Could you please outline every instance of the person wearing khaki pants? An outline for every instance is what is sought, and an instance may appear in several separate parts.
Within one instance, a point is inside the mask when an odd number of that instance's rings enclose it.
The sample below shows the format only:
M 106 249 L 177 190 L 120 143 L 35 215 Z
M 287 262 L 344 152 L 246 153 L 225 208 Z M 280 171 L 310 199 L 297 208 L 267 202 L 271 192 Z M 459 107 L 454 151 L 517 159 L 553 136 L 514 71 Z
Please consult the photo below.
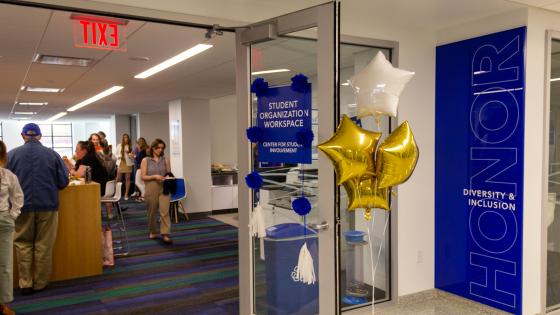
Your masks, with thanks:
M 58 229 L 58 212 L 54 211 L 44 211 L 40 212 L 30 211 L 21 214 L 16 223 L 15 244 L 18 262 L 19 282 L 20 288 L 33 288 L 38 291 L 46 287 L 52 271 L 52 253 Z
M 157 213 L 159 208 L 160 222 L 159 232 L 163 235 L 169 235 L 171 228 L 171 222 L 169 214 L 170 196 L 163 194 L 163 184 L 156 181 L 147 181 L 146 184 L 145 201 L 147 205 L 150 234 L 155 235 L 158 233 L 157 220 Z
M 170 173 L 170 161 L 164 157 L 165 143 L 160 139 L 155 139 L 150 146 L 150 155 L 142 160 L 140 168 L 141 170 L 141 176 L 146 185 L 145 200 L 147 204 L 148 220 L 150 229 L 149 238 L 154 240 L 157 236 L 157 225 L 156 221 L 157 217 L 156 212 L 159 208 L 160 220 L 160 233 L 165 244 L 173 244 L 170 235 L 170 230 L 171 222 L 169 212 L 170 197 L 163 194 L 163 182 Z
M 17 177 L 10 171 L 3 168 L 5 166 L 7 158 L 7 150 L 3 141 L 0 141 L 0 314 L 7 315 L 12 315 L 15 313 L 6 305 L 13 300 L 13 245 L 15 221 L 19 215 L 24 202 L 24 196 Z
M 63 189 L 69 184 L 69 171 L 58 153 L 49 148 L 45 147 L 41 144 L 41 131 L 38 125 L 31 123 L 24 125 L 21 135 L 25 143 L 9 152 L 7 168 L 17 176 L 24 194 L 24 201 L 20 216 L 15 223 L 15 238 L 14 243 L 18 260 L 19 286 L 23 296 L 44 290 L 47 286 L 51 274 L 52 264 L 52 252 L 56 238 L 58 225 L 59 190 Z

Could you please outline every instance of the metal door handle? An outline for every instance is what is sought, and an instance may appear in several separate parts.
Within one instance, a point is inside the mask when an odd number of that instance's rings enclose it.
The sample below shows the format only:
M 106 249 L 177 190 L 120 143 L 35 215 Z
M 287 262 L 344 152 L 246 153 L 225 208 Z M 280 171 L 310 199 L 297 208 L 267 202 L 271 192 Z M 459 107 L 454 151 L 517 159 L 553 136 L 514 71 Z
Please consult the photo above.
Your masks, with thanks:
M 329 226 L 328 222 L 324 221 L 320 223 L 309 223 L 308 226 L 310 228 L 317 231 L 322 230 L 327 230 Z

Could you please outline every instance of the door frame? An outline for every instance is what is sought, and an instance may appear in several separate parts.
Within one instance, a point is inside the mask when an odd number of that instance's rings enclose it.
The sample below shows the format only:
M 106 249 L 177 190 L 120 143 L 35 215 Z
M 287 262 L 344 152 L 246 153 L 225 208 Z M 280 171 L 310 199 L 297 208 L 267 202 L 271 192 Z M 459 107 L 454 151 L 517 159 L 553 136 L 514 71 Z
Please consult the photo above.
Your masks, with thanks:
M 237 29 L 236 34 L 236 67 L 238 163 L 239 176 L 244 176 L 251 171 L 251 147 L 246 139 L 245 128 L 251 126 L 250 63 L 250 44 L 274 39 L 278 36 L 317 27 L 317 45 L 318 57 L 317 61 L 318 83 L 318 106 L 322 110 L 319 119 L 318 141 L 326 141 L 332 134 L 336 125 L 336 117 L 335 112 L 338 105 L 338 31 L 338 17 L 337 10 L 339 5 L 333 1 L 270 19 Z M 245 185 L 239 185 L 238 191 L 239 235 L 239 290 L 240 314 L 254 314 L 253 291 L 253 261 L 252 238 L 248 231 L 252 202 L 251 190 Z M 327 158 L 320 155 L 318 163 L 319 174 L 319 193 L 323 196 L 319 200 L 319 220 L 328 223 L 329 229 L 318 233 L 320 255 L 319 270 L 335 270 L 336 256 L 334 242 L 336 238 L 335 219 L 335 179 L 333 170 Z M 334 315 L 338 309 L 338 299 L 333 297 L 338 295 L 335 275 L 328 272 L 319 272 L 318 281 L 321 285 L 319 291 L 319 308 L 322 315 Z
M 541 266 L 541 291 L 540 302 L 543 314 L 553 314 L 560 315 L 560 310 L 559 305 L 553 306 L 550 310 L 547 306 L 547 292 L 548 286 L 547 282 L 548 260 L 548 233 L 547 214 L 546 212 L 548 199 L 549 155 L 550 150 L 549 146 L 550 118 L 551 103 L 550 105 L 551 84 L 550 80 L 551 74 L 552 60 L 551 56 L 553 40 L 560 40 L 560 31 L 550 30 L 546 30 L 545 54 L 544 58 L 545 62 L 544 77 L 545 86 L 544 97 L 543 134 L 543 161 L 542 178 L 541 215 L 541 251 L 542 255 Z
M 251 125 L 250 62 L 250 44 L 274 39 L 278 36 L 318 26 L 318 51 L 322 52 L 318 57 L 318 77 L 332 78 L 318 82 L 320 91 L 326 91 L 319 94 L 318 101 L 323 110 L 319 116 L 319 142 L 324 141 L 331 137 L 338 123 L 340 82 L 339 73 L 339 47 L 337 40 L 341 43 L 390 49 L 392 65 L 398 66 L 399 42 L 342 35 L 338 34 L 338 23 L 337 3 L 331 2 L 253 24 L 236 30 L 236 68 L 238 163 L 240 177 L 251 172 L 251 148 L 246 139 L 245 128 Z M 322 259 L 319 269 L 329 272 L 319 272 L 319 304 L 321 315 L 340 314 L 341 310 L 339 295 L 340 267 L 340 229 L 341 215 L 338 202 L 338 188 L 335 184 L 335 174 L 329 160 L 320 154 L 319 159 L 319 173 L 324 173 L 319 178 L 319 191 L 323 193 L 319 201 L 319 209 L 326 209 L 319 215 L 320 221 L 328 222 L 330 229 L 326 232 L 319 233 L 319 252 L 321 257 L 333 257 L 334 259 Z M 252 201 L 251 191 L 244 185 L 239 185 L 239 284 L 240 314 L 254 314 L 253 269 L 253 259 L 252 238 L 248 232 Z M 397 211 L 391 211 L 390 253 L 390 300 L 382 304 L 389 305 L 394 303 L 398 294 L 397 263 Z M 397 119 L 392 118 L 389 126 L 396 126 Z M 329 17 L 330 10 L 334 10 L 335 20 Z M 396 198 L 391 209 L 397 209 Z M 333 28 L 335 36 L 328 36 Z

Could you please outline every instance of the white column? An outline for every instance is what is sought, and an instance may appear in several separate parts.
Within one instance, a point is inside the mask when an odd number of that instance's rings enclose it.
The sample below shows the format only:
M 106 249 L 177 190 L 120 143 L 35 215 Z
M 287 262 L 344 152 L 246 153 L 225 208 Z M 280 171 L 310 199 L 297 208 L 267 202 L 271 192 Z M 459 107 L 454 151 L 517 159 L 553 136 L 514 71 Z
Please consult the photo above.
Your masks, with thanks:
M 211 190 L 212 186 L 211 175 L 211 135 L 210 112 L 209 101 L 205 100 L 182 99 L 169 102 L 169 130 L 170 138 L 169 149 L 171 160 L 172 171 L 176 177 L 185 177 L 187 189 L 187 196 L 186 207 L 188 212 L 207 212 L 212 210 L 211 199 Z

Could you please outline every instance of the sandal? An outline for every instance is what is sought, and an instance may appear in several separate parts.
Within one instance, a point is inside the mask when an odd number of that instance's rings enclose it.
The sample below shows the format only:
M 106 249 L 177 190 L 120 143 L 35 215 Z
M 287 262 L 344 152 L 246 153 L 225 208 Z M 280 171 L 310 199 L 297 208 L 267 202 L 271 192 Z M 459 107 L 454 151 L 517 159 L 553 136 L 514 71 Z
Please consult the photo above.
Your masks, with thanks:
M 7 315 L 15 315 L 15 312 L 8 307 L 8 306 L 4 304 L 0 304 L 0 314 Z
M 171 238 L 170 239 L 169 235 L 162 235 L 162 239 L 163 243 L 169 245 L 173 244 L 173 242 Z

